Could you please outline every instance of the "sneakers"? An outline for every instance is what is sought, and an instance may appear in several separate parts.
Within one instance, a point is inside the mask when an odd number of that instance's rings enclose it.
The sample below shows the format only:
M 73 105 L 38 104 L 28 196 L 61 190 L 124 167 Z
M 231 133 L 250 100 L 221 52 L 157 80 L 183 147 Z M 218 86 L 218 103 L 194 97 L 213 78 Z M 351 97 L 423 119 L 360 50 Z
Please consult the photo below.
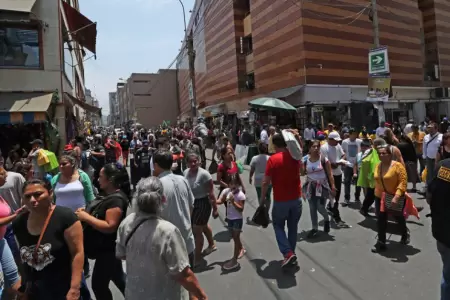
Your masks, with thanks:
M 222 269 L 223 268 L 226 271 L 230 271 L 236 269 L 237 269 L 241 266 L 240 265 L 237 261 L 238 260 L 232 259 L 228 261 L 223 265 Z
M 408 228 L 407 232 L 402 235 L 401 240 L 401 244 L 406 245 L 410 244 L 410 232 Z
M 329 233 L 330 231 L 330 221 L 324 221 L 324 229 L 323 229 L 325 233 Z
M 317 229 L 313 229 L 307 234 L 307 238 L 310 239 L 314 238 L 318 235 L 318 231 Z
M 350 200 L 349 199 L 345 199 L 342 203 L 341 205 L 344 207 L 346 207 L 350 204 Z
M 297 261 L 297 257 L 293 252 L 289 252 L 285 257 L 285 258 L 282 263 L 281 267 L 283 268 L 287 267 L 291 265 L 295 265 Z
M 387 250 L 386 244 L 382 242 L 378 241 L 375 245 L 373 249 L 370 251 L 373 253 L 379 253 L 383 252 Z

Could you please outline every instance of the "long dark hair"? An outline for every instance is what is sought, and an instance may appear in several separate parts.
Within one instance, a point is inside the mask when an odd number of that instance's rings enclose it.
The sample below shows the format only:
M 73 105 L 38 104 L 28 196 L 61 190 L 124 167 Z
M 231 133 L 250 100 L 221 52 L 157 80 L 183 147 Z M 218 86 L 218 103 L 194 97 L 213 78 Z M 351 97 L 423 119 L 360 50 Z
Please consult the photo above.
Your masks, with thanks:
M 121 190 L 130 200 L 132 196 L 130 179 L 127 171 L 125 167 L 118 163 L 110 163 L 103 166 L 105 176 L 110 180 L 114 187 Z

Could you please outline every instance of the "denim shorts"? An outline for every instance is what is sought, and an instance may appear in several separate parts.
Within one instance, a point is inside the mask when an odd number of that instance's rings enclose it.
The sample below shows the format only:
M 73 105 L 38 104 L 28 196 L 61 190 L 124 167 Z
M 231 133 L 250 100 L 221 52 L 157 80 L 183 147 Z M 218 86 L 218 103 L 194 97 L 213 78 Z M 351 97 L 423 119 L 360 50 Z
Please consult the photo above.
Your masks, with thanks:
M 243 219 L 235 219 L 233 220 L 228 220 L 228 227 L 229 231 L 242 231 L 243 223 Z

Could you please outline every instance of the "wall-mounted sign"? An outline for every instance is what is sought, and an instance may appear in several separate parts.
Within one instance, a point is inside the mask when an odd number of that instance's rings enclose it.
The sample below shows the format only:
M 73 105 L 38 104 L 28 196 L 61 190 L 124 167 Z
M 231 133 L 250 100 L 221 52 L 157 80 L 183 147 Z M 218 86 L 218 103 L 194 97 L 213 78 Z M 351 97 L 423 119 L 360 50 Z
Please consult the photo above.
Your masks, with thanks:
M 379 48 L 371 49 L 369 52 L 368 58 L 369 64 L 369 75 L 383 74 L 387 74 L 390 73 L 389 61 L 388 56 L 388 51 L 387 47 L 381 47 Z

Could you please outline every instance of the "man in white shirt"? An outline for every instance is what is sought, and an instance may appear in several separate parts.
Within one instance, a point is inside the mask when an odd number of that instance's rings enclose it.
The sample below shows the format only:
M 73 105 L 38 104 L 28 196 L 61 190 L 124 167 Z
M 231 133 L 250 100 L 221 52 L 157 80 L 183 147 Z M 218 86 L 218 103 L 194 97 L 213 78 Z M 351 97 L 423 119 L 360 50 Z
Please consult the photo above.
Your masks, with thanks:
M 435 160 L 438 152 L 441 145 L 443 136 L 438 130 L 438 123 L 429 123 L 427 127 L 428 134 L 424 137 L 423 146 L 423 158 L 425 159 L 427 171 L 427 176 L 426 180 L 427 186 L 434 177 L 435 173 Z
M 305 142 L 304 147 L 304 153 L 309 153 L 309 150 L 312 142 L 315 138 L 315 132 L 311 123 L 307 125 L 307 126 L 304 130 L 304 134 L 303 138 Z
M 330 161 L 336 189 L 336 194 L 335 199 L 333 207 L 328 208 L 332 211 L 334 219 L 337 225 L 341 227 L 345 226 L 345 222 L 343 222 L 340 216 L 339 209 L 339 201 L 342 185 L 342 175 L 341 164 L 342 166 L 341 160 L 345 158 L 345 154 L 339 142 L 341 140 L 340 136 L 338 132 L 333 131 L 329 133 L 328 138 L 328 142 L 321 146 L 320 150 L 321 152 L 321 156 L 326 158 Z
M 385 121 L 381 121 L 383 122 L 380 122 L 380 126 L 376 129 L 376 136 L 377 138 L 384 137 L 385 135 Z
M 264 123 L 263 128 L 260 134 L 260 141 L 268 146 L 269 144 L 269 136 L 267 130 L 268 125 Z
M 341 205 L 346 206 L 350 203 L 350 196 L 351 186 L 353 178 L 357 176 L 357 174 L 354 174 L 354 170 L 353 165 L 356 163 L 358 153 L 361 151 L 361 146 L 362 140 L 357 138 L 358 137 L 358 133 L 354 128 L 350 128 L 349 133 L 350 137 L 342 141 L 342 148 L 345 154 L 347 159 L 353 166 L 348 166 L 349 165 L 344 166 L 344 201 Z M 360 201 L 359 197 L 360 197 L 361 188 L 356 186 L 355 195 L 355 201 L 359 203 Z

